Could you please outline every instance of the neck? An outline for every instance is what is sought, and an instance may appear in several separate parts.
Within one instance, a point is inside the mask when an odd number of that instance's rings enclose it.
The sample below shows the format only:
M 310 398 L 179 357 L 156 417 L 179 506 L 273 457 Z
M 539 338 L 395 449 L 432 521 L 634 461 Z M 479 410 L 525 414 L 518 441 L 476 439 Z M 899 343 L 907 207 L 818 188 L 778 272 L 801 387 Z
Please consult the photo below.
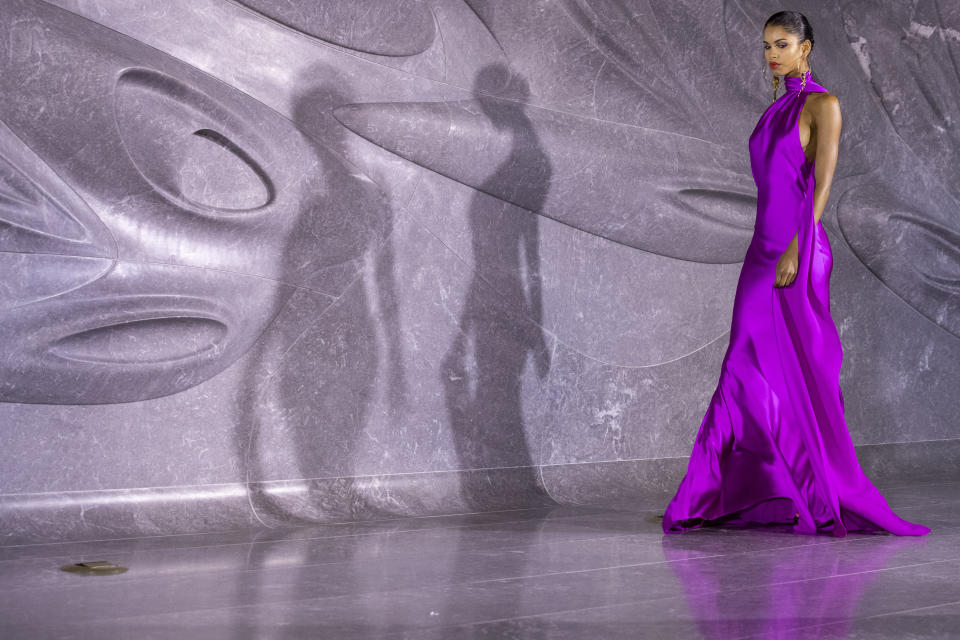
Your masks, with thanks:
M 785 75 L 783 78 L 787 90 L 799 90 L 805 83 L 805 88 L 809 88 L 812 83 L 812 79 L 809 69 L 802 74 L 798 73 L 797 75 Z

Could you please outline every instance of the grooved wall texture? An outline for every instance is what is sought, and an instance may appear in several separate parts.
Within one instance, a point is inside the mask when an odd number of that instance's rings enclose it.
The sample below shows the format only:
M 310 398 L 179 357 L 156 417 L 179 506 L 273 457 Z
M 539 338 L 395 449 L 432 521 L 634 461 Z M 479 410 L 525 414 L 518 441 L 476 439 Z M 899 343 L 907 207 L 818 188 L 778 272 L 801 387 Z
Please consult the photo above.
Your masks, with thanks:
M 676 486 L 720 369 L 740 264 L 751 236 L 756 202 L 745 141 L 772 94 L 762 77 L 762 24 L 776 3 L 615 0 L 164 0 L 3 0 L 0 7 L 0 336 L 0 520 L 5 543 L 504 508 L 670 492 Z M 956 469 L 960 370 L 960 108 L 960 5 L 924 0 L 878 3 L 853 0 L 805 4 L 817 37 L 811 62 L 816 79 L 838 96 L 845 115 L 840 160 L 824 221 L 835 256 L 831 305 L 845 349 L 842 378 L 850 432 L 877 476 L 894 462 L 907 470 Z

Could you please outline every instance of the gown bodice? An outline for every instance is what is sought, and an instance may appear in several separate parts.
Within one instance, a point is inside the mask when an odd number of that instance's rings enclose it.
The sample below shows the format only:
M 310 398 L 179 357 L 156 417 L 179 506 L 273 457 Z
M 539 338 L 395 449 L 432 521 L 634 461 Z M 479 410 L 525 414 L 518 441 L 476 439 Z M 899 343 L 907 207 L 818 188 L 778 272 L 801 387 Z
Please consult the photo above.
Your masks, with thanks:
M 813 162 L 807 160 L 799 138 L 799 116 L 810 93 L 828 91 L 811 78 L 808 71 L 806 85 L 801 91 L 801 77 L 785 77 L 786 91 L 773 102 L 762 114 L 748 140 L 751 169 L 757 189 L 758 205 L 754 230 L 776 246 L 786 248 L 801 222 L 795 214 L 803 211 L 802 203 L 813 181 Z

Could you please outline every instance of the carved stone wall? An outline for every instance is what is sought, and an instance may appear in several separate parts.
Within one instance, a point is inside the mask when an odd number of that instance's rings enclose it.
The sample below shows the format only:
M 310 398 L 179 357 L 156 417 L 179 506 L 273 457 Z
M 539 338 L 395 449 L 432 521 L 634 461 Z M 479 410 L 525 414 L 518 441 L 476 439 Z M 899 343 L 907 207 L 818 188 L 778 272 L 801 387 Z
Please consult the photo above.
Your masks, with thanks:
M 720 369 L 739 269 L 751 236 L 756 202 L 745 140 L 771 97 L 762 77 L 761 26 L 770 11 L 742 4 L 608 0 L 339 0 L 320 3 L 304 0 L 4 0 L 0 9 L 0 427 L 0 519 L 5 543 L 515 508 L 557 502 L 632 500 L 658 506 L 675 489 Z M 817 40 L 811 61 L 815 79 L 838 96 L 845 115 L 840 160 L 824 221 L 834 253 L 831 307 L 846 351 L 841 379 L 851 433 L 868 474 L 880 482 L 906 474 L 955 475 L 960 467 L 960 282 L 959 77 L 947 60 L 960 55 L 960 9 L 921 0 L 882 7 L 851 0 L 807 4 Z

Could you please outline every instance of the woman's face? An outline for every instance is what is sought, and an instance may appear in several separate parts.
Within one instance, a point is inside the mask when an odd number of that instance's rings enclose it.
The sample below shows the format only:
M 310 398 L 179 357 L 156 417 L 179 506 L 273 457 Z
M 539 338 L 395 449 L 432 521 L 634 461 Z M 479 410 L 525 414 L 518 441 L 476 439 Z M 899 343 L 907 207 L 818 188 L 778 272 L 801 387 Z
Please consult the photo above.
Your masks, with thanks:
M 778 75 L 788 75 L 795 71 L 799 73 L 800 62 L 808 51 L 807 40 L 802 44 L 798 42 L 798 38 L 779 26 L 769 26 L 764 30 L 763 45 L 766 61 L 772 71 Z

